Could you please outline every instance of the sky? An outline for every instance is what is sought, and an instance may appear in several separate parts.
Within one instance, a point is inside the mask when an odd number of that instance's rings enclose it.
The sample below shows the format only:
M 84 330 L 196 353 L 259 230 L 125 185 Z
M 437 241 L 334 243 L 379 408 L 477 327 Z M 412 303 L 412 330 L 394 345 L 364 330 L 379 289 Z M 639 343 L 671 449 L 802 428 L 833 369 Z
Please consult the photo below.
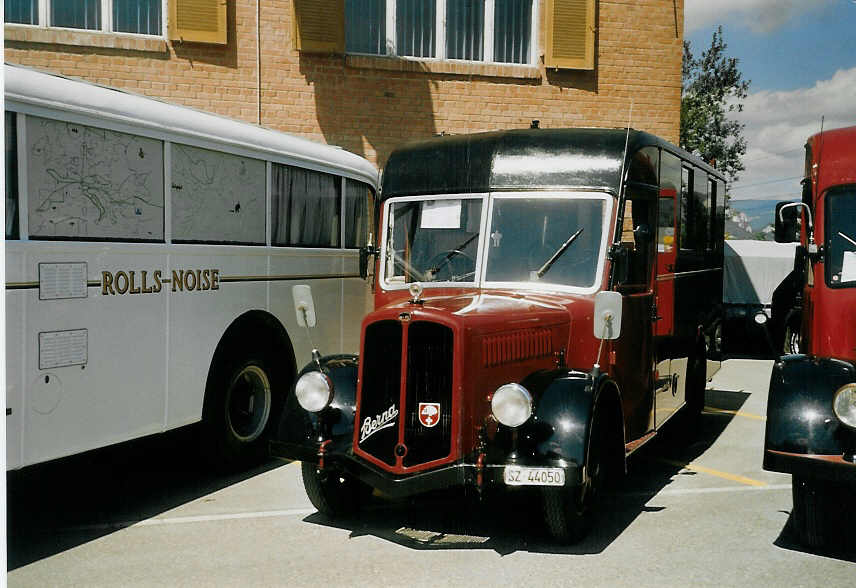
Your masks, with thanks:
M 784 200 L 798 197 L 804 165 L 804 143 L 809 136 L 820 131 L 822 116 L 824 129 L 856 125 L 856 0 L 685 0 L 684 34 L 696 57 L 710 46 L 713 33 L 717 26 L 722 25 L 727 55 L 738 59 L 743 78 L 751 81 L 748 96 L 743 102 L 743 111 L 732 116 L 745 125 L 744 134 L 748 145 L 743 161 L 746 168 L 729 188 L 732 200 L 753 199 Z

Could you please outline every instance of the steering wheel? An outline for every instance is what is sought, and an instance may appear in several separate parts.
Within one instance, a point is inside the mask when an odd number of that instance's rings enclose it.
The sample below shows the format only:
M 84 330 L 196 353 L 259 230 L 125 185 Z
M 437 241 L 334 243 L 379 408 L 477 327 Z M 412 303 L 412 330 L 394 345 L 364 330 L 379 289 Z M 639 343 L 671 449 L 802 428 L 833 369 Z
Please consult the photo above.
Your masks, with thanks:
M 456 249 L 441 252 L 431 257 L 427 262 L 425 272 L 427 276 L 430 272 L 433 281 L 460 281 L 465 279 L 474 275 L 475 265 L 475 260 L 463 251 Z

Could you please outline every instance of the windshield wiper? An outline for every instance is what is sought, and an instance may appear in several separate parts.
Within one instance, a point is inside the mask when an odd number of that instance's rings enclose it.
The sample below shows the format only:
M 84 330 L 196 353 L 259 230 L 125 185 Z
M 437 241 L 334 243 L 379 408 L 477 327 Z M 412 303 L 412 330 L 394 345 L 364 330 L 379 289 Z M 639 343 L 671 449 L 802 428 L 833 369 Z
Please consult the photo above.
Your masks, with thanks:
M 856 246 L 856 240 L 848 236 L 842 232 L 838 230 L 838 235 L 840 236 L 851 243 L 852 245 Z
M 570 236 L 568 240 L 563 243 L 557 250 L 539 269 L 536 273 L 537 277 L 541 278 L 566 251 L 570 246 L 579 236 L 583 232 L 584 228 L 581 228 Z

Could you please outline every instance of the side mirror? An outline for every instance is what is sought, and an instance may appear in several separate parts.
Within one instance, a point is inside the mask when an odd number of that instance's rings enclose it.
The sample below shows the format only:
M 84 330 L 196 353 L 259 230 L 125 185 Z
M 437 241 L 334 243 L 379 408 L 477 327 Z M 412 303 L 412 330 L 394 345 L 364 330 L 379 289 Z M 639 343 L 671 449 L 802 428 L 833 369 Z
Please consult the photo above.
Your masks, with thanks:
M 786 206 L 794 203 L 782 202 L 778 202 L 775 208 L 775 222 L 774 241 L 780 243 L 788 243 L 800 241 L 800 231 L 799 206 Z
M 373 257 L 377 255 L 378 249 L 371 245 L 360 247 L 359 254 L 359 270 L 361 278 L 364 280 L 368 277 L 368 263 L 369 257 Z
M 620 336 L 621 330 L 622 304 L 622 297 L 620 293 L 613 291 L 601 291 L 595 297 L 594 319 L 593 324 L 594 336 L 598 339 L 614 340 Z
M 316 326 L 316 317 L 311 289 L 310 285 L 295 285 L 292 289 L 296 317 L 298 326 L 310 328 Z

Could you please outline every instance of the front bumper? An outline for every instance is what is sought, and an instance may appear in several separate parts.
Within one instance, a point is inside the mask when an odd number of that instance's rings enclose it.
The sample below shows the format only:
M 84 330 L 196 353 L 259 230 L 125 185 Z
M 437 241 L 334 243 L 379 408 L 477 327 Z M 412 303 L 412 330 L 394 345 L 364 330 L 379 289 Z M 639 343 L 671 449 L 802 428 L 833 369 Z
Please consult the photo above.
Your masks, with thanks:
M 765 470 L 792 474 L 800 477 L 856 484 L 856 463 L 847 460 L 841 455 L 831 455 L 801 454 L 767 449 L 764 453 L 763 467 Z
M 394 498 L 401 498 L 431 491 L 459 487 L 468 487 L 482 488 L 490 486 L 505 486 L 504 473 L 506 465 L 546 468 L 561 468 L 565 474 L 565 486 L 576 486 L 582 483 L 582 469 L 575 464 L 541 463 L 532 463 L 516 461 L 501 463 L 478 464 L 473 460 L 465 460 L 442 466 L 431 470 L 402 476 L 381 470 L 348 454 L 328 453 L 323 456 L 323 469 L 347 474 L 378 490 L 385 495 Z M 270 447 L 271 455 L 320 464 L 321 460 L 320 444 L 317 451 L 310 450 L 306 445 L 273 441 Z

